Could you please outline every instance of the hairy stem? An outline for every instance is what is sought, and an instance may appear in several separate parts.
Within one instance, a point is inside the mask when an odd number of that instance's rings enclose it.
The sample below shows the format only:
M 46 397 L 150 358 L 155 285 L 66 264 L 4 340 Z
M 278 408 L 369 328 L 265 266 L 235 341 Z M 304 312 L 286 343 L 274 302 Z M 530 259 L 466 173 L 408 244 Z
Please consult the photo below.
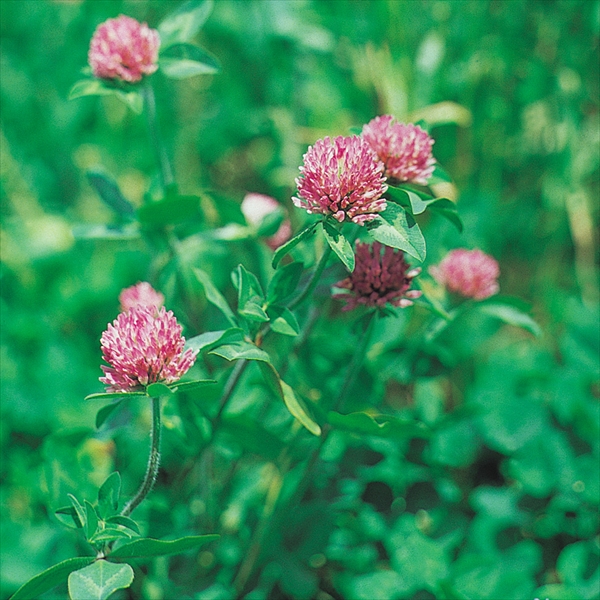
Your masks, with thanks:
M 136 494 L 123 508 L 120 514 L 123 516 L 129 516 L 135 508 L 145 499 L 153 487 L 158 473 L 160 460 L 160 439 L 161 427 L 160 402 L 158 397 L 152 397 L 152 424 L 150 436 L 151 440 L 150 452 L 145 476 Z
M 169 187 L 174 181 L 173 171 L 163 142 L 158 124 L 156 109 L 156 103 L 154 89 L 147 78 L 142 88 L 147 122 L 152 145 L 153 146 L 160 169 L 161 177 L 163 188 Z

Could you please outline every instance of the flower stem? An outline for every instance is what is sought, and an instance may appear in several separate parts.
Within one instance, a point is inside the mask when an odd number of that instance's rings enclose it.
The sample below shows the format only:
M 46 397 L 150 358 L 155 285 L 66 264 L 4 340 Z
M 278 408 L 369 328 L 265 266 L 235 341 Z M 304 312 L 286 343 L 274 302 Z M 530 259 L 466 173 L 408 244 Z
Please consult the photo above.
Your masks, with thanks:
M 156 480 L 159 468 L 160 458 L 160 439 L 161 427 L 160 402 L 158 397 L 152 397 L 152 426 L 150 435 L 151 439 L 151 444 L 149 457 L 145 476 L 136 494 L 123 508 L 120 514 L 123 516 L 127 516 L 144 500 L 151 490 Z
M 222 395 L 220 401 L 218 410 L 213 422 L 213 431 L 220 422 L 224 411 L 231 396 L 240 379 L 249 363 L 249 361 L 245 359 L 239 359 L 236 363 L 227 381 Z
M 142 90 L 144 101 L 146 117 L 148 125 L 151 140 L 160 169 L 163 188 L 167 188 L 174 183 L 173 171 L 161 136 L 157 118 L 155 93 L 150 81 L 146 77 Z
M 332 251 L 330 246 L 327 245 L 308 283 L 300 295 L 293 300 L 288 306 L 288 309 L 292 310 L 302 303 L 310 294 L 316 286 L 324 270 Z

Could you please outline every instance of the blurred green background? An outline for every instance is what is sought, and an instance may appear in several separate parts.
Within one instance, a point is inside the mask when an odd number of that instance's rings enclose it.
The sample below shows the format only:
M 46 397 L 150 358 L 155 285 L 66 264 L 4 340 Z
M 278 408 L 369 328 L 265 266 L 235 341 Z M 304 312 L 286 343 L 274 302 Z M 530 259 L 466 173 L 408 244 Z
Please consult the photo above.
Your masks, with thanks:
M 379 114 L 394 114 L 400 121 L 426 119 L 435 138 L 434 155 L 456 181 L 445 193 L 456 198 L 466 228 L 462 235 L 433 217 L 423 224 L 428 246 L 427 268 L 453 247 L 479 247 L 500 260 L 502 293 L 525 299 L 544 332 L 540 338 L 475 317 L 454 324 L 445 339 L 446 360 L 437 372 L 414 366 L 408 317 L 394 331 L 378 330 L 361 376 L 383 395 L 386 404 L 426 421 L 436 431 L 432 440 L 399 444 L 370 437 L 333 439 L 312 498 L 271 536 L 248 598 L 374 599 L 387 598 L 593 599 L 600 597 L 599 484 L 600 429 L 598 241 L 600 141 L 599 86 L 600 1 L 592 0 L 423 1 L 419 0 L 219 0 L 196 41 L 220 59 L 221 73 L 177 82 L 154 75 L 160 122 L 182 193 L 202 195 L 207 228 L 241 220 L 238 205 L 247 191 L 270 194 L 288 206 L 296 227 L 302 218 L 291 205 L 295 179 L 307 145 L 326 135 L 344 135 Z M 40 570 L 83 550 L 76 533 L 64 530 L 52 515 L 70 490 L 87 497 L 117 467 L 132 490 L 143 465 L 147 436 L 143 413 L 118 428 L 93 429 L 96 407 L 83 403 L 84 396 L 99 389 L 99 335 L 116 315 L 120 289 L 152 276 L 152 246 L 143 240 L 78 239 L 78 226 L 117 223 L 87 182 L 85 170 L 101 167 L 116 179 L 127 198 L 137 206 L 156 181 L 156 167 L 144 120 L 113 98 L 65 99 L 86 64 L 89 39 L 98 23 L 122 13 L 156 26 L 178 1 L 81 1 L 1 0 L 0 129 L 2 372 L 0 442 L 2 450 L 1 593 L 3 599 Z M 266 492 L 260 482 L 271 462 L 258 452 L 235 474 L 227 502 L 210 499 L 210 474 L 195 473 L 201 493 L 173 488 L 191 451 L 175 423 L 164 439 L 166 457 L 148 526 L 155 537 L 203 526 L 228 533 L 215 551 L 145 567 L 136 598 L 234 598 L 230 582 L 243 558 Z M 227 287 L 229 270 L 247 257 L 245 245 L 225 242 L 208 247 L 189 243 L 190 261 L 209 269 L 221 288 Z M 191 291 L 184 311 L 181 289 L 168 278 L 158 282 L 191 335 L 219 328 L 218 318 Z M 322 324 L 313 351 L 344 359 L 343 348 L 327 346 L 333 330 Z M 223 441 L 221 467 L 242 456 Z M 312 538 L 300 535 L 314 521 L 320 523 Z

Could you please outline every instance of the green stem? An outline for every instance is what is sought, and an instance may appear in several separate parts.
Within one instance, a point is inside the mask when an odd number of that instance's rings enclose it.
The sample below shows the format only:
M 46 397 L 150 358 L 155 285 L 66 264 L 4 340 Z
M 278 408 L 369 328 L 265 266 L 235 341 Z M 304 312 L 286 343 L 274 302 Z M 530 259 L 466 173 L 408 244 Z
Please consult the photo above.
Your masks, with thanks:
M 222 395 L 220 401 L 218 410 L 212 424 L 213 426 L 213 436 L 214 434 L 214 430 L 220 422 L 222 418 L 222 415 L 233 392 L 249 363 L 249 361 L 245 359 L 239 359 L 236 363 L 227 381 Z
M 160 169 L 163 188 L 167 188 L 174 183 L 173 171 L 161 136 L 157 118 L 156 107 L 156 101 L 153 87 L 148 78 L 146 78 L 142 90 L 144 101 L 146 117 L 148 125 L 151 140 Z
M 160 404 L 159 398 L 153 396 L 152 401 L 152 413 L 151 444 L 149 457 L 145 476 L 136 494 L 123 508 L 120 514 L 123 516 L 129 516 L 135 508 L 144 500 L 151 490 L 156 480 L 159 468 L 160 458 L 160 441 L 161 427 Z
M 330 246 L 327 245 L 308 283 L 300 295 L 293 300 L 288 306 L 288 309 L 292 310 L 302 303 L 310 294 L 316 286 L 325 268 L 332 251 Z

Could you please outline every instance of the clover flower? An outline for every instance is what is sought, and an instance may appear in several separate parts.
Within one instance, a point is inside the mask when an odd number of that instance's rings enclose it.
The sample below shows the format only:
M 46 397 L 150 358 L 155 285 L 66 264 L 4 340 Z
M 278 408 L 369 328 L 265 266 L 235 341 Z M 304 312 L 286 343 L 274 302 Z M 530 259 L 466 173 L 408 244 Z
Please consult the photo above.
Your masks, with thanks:
M 248 193 L 244 198 L 241 205 L 241 210 L 248 224 L 256 228 L 260 226 L 262 222 L 267 216 L 275 211 L 283 208 L 274 198 L 262 194 L 254 193 Z M 266 243 L 273 251 L 290 239 L 292 232 L 290 220 L 285 217 L 275 234 L 265 239 Z
M 418 125 L 394 122 L 394 117 L 386 115 L 376 117 L 363 127 L 362 136 L 384 164 L 386 177 L 402 182 L 411 182 L 422 185 L 426 185 L 434 170 L 435 160 L 432 155 L 432 147 L 434 140 L 422 129 Z
M 140 81 L 144 75 L 149 75 L 157 71 L 158 52 L 160 44 L 160 39 L 158 31 L 148 27 L 146 23 L 141 23 L 130 17 L 121 14 L 118 18 L 108 19 L 97 27 L 92 38 L 88 55 L 88 61 L 95 77 L 107 79 L 117 79 L 132 83 Z
M 386 201 L 382 196 L 387 189 L 383 172 L 383 166 L 365 141 L 358 136 L 346 137 L 339 136 L 334 139 L 327 137 L 316 142 L 304 155 L 304 163 L 300 170 L 301 174 L 296 180 L 299 197 L 292 198 L 294 205 L 310 212 L 333 216 L 338 222 L 351 221 L 360 225 L 372 220 L 386 208 Z
M 127 392 L 136 390 L 156 382 L 172 383 L 181 378 L 195 362 L 195 353 L 190 349 L 184 351 L 185 339 L 181 334 L 182 329 L 171 311 L 166 311 L 165 307 L 141 306 L 137 305 L 125 312 L 120 313 L 102 334 L 101 343 L 103 358 L 110 366 L 100 366 L 105 375 L 99 380 L 108 386 L 107 392 Z
M 336 287 L 350 290 L 345 293 L 334 294 L 334 298 L 344 300 L 347 304 L 341 309 L 345 311 L 351 310 L 362 304 L 368 307 L 383 307 L 388 303 L 394 306 L 403 308 L 413 304 L 412 300 L 421 296 L 422 292 L 418 290 L 410 290 L 412 279 L 420 273 L 420 268 L 411 269 L 405 259 L 403 252 L 377 242 L 371 245 L 357 241 L 355 255 L 356 259 L 354 272 L 348 277 L 337 283 Z
M 127 311 L 136 306 L 154 307 L 158 309 L 163 306 L 165 298 L 162 293 L 155 291 L 148 282 L 140 282 L 133 286 L 123 289 L 119 296 L 120 307 L 123 312 Z
M 438 282 L 446 287 L 449 291 L 478 300 L 482 300 L 495 294 L 499 291 L 499 286 L 496 280 L 500 274 L 499 265 L 495 259 L 480 250 L 455 249 L 449 252 L 437 266 L 432 266 L 429 270 L 431 274 Z

